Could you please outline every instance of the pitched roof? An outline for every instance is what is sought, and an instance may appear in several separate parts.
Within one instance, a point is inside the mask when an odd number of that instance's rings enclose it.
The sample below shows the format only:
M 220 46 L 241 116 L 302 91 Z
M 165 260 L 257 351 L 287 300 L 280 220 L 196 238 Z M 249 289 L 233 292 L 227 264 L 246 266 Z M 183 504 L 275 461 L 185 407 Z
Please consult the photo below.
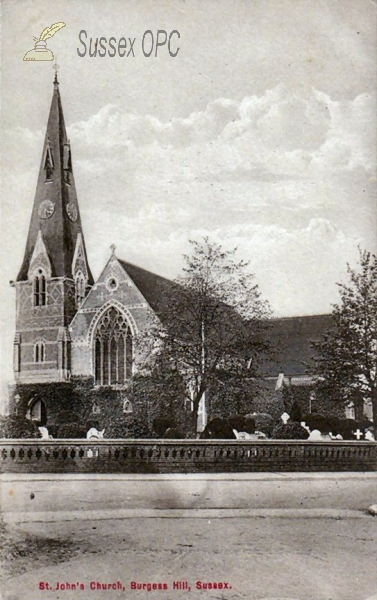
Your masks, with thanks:
M 311 341 L 319 341 L 323 333 L 331 328 L 331 314 L 321 314 L 323 315 L 303 316 L 273 319 L 270 321 L 271 327 L 269 335 L 276 353 L 274 357 L 264 363 L 262 370 L 265 375 L 274 377 L 281 373 L 287 376 L 302 375 L 307 374 L 307 367 L 304 363 L 308 363 L 313 356 L 313 350 L 311 346 Z
M 277 377 L 280 372 L 287 376 L 298 376 L 307 374 L 307 368 L 304 363 L 309 361 L 313 354 L 310 341 L 318 341 L 323 333 L 331 327 L 331 314 L 279 318 L 269 320 L 270 329 L 268 335 L 276 352 L 275 356 L 262 364 L 261 371 L 266 377 Z M 164 317 L 164 300 L 171 295 L 175 295 L 182 289 L 179 284 L 120 259 L 119 261 L 156 314 Z
M 153 273 L 126 261 L 118 259 L 120 263 L 153 310 L 158 316 L 163 315 L 165 306 L 164 300 L 178 293 L 182 290 L 181 286 L 175 282 Z

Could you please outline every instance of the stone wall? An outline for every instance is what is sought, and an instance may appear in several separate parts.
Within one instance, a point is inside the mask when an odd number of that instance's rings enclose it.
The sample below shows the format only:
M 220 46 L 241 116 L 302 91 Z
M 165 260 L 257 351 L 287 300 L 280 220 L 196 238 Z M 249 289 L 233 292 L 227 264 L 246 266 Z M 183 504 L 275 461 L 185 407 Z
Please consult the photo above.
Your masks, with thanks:
M 377 443 L 365 442 L 329 442 L 275 441 L 250 442 L 211 440 L 107 440 L 95 441 L 79 440 L 51 441 L 29 440 L 2 440 L 0 447 L 0 459 L 2 471 L 16 473 L 155 473 L 268 472 L 313 471 L 377 471 Z

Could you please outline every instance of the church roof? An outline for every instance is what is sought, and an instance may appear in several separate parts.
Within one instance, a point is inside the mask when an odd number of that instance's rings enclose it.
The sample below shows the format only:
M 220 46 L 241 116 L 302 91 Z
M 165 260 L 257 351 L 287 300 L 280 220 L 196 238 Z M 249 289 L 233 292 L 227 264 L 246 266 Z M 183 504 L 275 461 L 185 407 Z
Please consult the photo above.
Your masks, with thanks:
M 270 328 L 267 333 L 275 352 L 274 356 L 261 365 L 261 373 L 267 377 L 277 377 L 280 372 L 286 376 L 298 376 L 307 374 L 307 367 L 305 363 L 309 362 L 314 353 L 311 345 L 311 341 L 318 341 L 323 333 L 331 327 L 331 315 L 325 313 L 324 315 L 304 316 L 270 319 L 269 322 Z M 151 307 L 158 315 L 164 317 L 164 299 L 178 292 L 181 286 L 174 282 L 123 260 L 119 261 Z
M 311 341 L 319 341 L 323 333 L 332 327 L 331 314 L 323 314 L 321 315 L 303 316 L 272 319 L 270 322 L 271 328 L 269 332 L 269 336 L 276 353 L 274 357 L 264 363 L 262 368 L 263 374 L 267 376 L 276 377 L 278 373 L 282 373 L 286 376 L 295 376 L 307 374 L 310 370 L 304 363 L 309 363 L 313 355 L 313 350 L 311 346 Z
M 55 76 L 53 94 L 46 132 L 29 230 L 23 262 L 17 280 L 22 281 L 27 280 L 30 263 L 38 236 L 42 236 L 51 266 L 51 277 L 72 277 L 72 263 L 78 234 L 82 233 L 81 220 L 72 168 L 72 163 L 70 143 L 67 136 L 58 81 Z M 94 282 L 88 265 L 89 285 Z M 86 263 L 87 259 L 84 241 L 82 239 Z
M 148 303 L 155 313 L 160 317 L 164 315 L 165 299 L 181 290 L 181 286 L 175 282 L 153 273 L 126 261 L 118 259 L 120 263 Z

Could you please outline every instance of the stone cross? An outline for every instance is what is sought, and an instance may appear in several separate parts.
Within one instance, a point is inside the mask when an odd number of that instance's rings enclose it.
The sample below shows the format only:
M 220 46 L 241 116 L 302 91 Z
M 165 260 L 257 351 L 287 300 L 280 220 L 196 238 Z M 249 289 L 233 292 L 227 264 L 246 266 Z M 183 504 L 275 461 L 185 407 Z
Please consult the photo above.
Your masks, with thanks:
M 282 420 L 284 425 L 286 425 L 289 419 L 290 419 L 290 415 L 286 412 L 284 412 L 281 416 L 281 420 Z
M 110 248 L 112 255 L 115 255 L 116 246 L 115 244 L 111 244 Z
M 358 441 L 359 439 L 360 441 L 361 436 L 362 438 L 363 433 L 358 429 L 357 428 L 356 432 L 353 433 L 353 435 L 355 435 Z

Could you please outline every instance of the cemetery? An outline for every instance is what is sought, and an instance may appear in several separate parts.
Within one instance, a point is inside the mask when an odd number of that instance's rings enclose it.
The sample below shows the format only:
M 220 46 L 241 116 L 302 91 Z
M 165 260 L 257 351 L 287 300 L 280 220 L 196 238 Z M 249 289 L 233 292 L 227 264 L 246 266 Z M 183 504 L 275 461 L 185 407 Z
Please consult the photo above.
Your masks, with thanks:
M 293 421 L 285 411 L 276 425 L 268 414 L 242 416 L 238 415 L 225 419 L 215 418 L 208 422 L 199 439 L 187 439 L 165 419 L 165 432 L 163 436 L 152 439 L 106 439 L 106 430 L 91 426 L 84 439 L 53 439 L 46 427 L 35 427 L 34 439 L 13 439 L 2 423 L 2 433 L 1 452 L 2 471 L 18 473 L 161 473 L 299 471 L 377 471 L 377 444 L 374 439 L 372 422 L 360 424 L 351 420 L 327 419 L 321 415 L 313 413 L 306 416 L 301 423 Z M 161 418 L 155 425 L 161 435 Z

